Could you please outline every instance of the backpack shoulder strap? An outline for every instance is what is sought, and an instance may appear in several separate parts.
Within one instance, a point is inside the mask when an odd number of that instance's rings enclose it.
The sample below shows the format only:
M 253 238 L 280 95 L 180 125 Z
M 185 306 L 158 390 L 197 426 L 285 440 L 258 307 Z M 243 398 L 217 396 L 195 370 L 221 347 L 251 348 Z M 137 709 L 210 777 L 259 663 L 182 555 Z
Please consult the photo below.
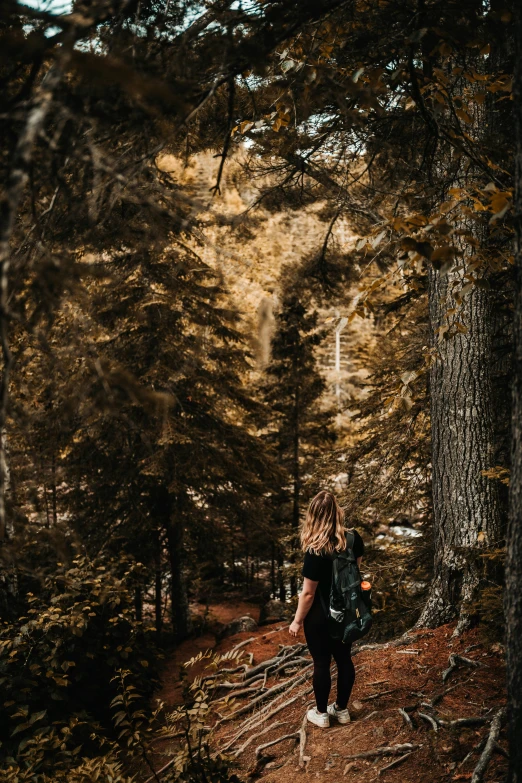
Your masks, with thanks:
M 347 530 L 346 533 L 346 548 L 351 551 L 353 551 L 353 549 L 355 541 L 355 535 L 353 531 Z

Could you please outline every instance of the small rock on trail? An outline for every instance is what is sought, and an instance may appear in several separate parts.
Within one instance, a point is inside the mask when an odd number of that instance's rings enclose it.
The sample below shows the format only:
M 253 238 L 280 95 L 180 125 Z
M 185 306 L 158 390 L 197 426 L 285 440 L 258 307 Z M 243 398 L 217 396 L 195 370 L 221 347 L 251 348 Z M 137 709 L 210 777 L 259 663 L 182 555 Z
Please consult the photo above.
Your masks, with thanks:
M 224 627 L 219 633 L 218 638 L 221 639 L 243 632 L 257 630 L 258 624 L 249 614 L 244 616 L 240 617 L 233 620 Z

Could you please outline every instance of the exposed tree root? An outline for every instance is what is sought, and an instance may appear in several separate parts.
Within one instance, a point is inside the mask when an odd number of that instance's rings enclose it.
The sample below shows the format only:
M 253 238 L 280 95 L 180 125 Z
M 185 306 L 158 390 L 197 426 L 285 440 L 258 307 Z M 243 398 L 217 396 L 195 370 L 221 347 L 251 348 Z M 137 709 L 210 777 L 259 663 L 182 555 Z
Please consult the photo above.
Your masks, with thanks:
M 391 762 L 380 769 L 378 773 L 379 776 L 386 771 L 391 769 L 401 764 L 416 751 L 412 750 L 395 759 Z
M 227 658 L 232 658 L 238 650 L 239 650 L 245 646 L 253 641 L 255 641 L 255 637 L 249 637 L 251 638 L 245 640 L 241 642 L 235 646 L 228 652 L 226 653 L 224 657 Z
M 411 728 L 413 728 L 413 724 L 412 720 L 410 716 L 406 710 L 402 708 L 399 708 L 398 710 L 402 717 L 405 724 Z
M 294 667 L 297 672 L 301 666 L 310 664 L 310 658 L 300 657 L 294 657 L 297 651 L 294 650 L 291 654 L 286 656 L 283 662 L 278 665 L 274 664 L 274 666 L 265 668 L 263 683 L 263 687 L 265 687 L 268 676 L 272 676 L 284 672 L 287 667 Z M 275 660 L 280 661 L 277 657 Z
M 362 752 L 343 757 L 347 760 L 371 758 L 381 756 L 391 755 L 392 756 L 396 756 L 411 752 L 423 746 L 422 745 L 409 743 L 401 744 L 393 746 L 386 746 L 367 751 Z
M 449 657 L 449 666 L 442 674 L 442 681 L 445 682 L 454 670 L 458 667 L 459 663 L 474 667 L 482 665 L 478 662 L 460 655 L 451 653 Z
M 490 761 L 493 753 L 498 743 L 497 742 L 506 713 L 506 708 L 502 707 L 495 715 L 492 721 L 489 735 L 487 739 L 486 744 L 472 775 L 471 783 L 481 783 Z
M 253 741 L 253 740 L 258 738 L 271 731 L 284 725 L 284 722 L 276 722 L 266 727 L 256 734 L 251 735 L 233 754 L 235 758 L 239 757 Z
M 225 752 L 231 748 L 237 741 L 241 737 L 248 732 L 262 724 L 288 706 L 293 703 L 299 698 L 307 693 L 306 691 L 305 694 L 299 693 L 295 695 L 291 698 L 283 702 L 272 710 L 266 710 L 259 714 L 250 718 L 242 724 L 241 724 L 239 732 L 232 738 L 228 742 L 221 750 Z
M 249 670 L 249 666 L 245 663 L 238 666 L 234 668 L 226 669 L 220 669 L 217 673 L 203 677 L 201 681 L 203 683 L 207 683 L 219 678 L 225 674 L 235 674 L 241 672 L 241 671 L 245 673 Z
M 395 692 L 400 689 L 391 689 L 393 690 L 382 691 L 360 699 L 362 702 L 367 701 L 371 701 L 371 700 L 379 698 L 379 697 L 391 694 Z
M 262 754 L 264 750 L 286 740 L 291 739 L 297 741 L 299 740 L 299 732 L 292 732 L 294 733 L 283 735 L 267 743 L 262 744 L 256 748 L 255 753 L 256 758 L 259 758 Z
M 418 713 L 417 711 L 418 716 L 430 724 L 434 731 L 436 732 L 438 731 L 438 727 L 437 723 L 433 717 L 419 711 Z
M 231 692 L 231 696 L 235 699 L 237 698 L 241 698 L 255 694 L 263 694 L 267 690 L 262 686 L 258 687 L 251 687 L 242 689 L 235 692 Z
M 391 648 L 404 646 L 416 640 L 414 639 L 416 638 L 409 636 L 408 632 L 397 639 L 388 642 L 380 643 L 370 643 L 352 647 L 351 654 L 352 658 L 359 653 L 365 651 Z
M 435 719 L 438 725 L 448 728 L 457 728 L 469 726 L 478 726 L 483 725 L 489 721 L 487 717 L 478 716 L 476 717 L 465 717 L 447 721 L 442 719 L 436 718 Z
M 289 660 L 287 659 L 274 670 L 268 670 L 270 673 L 270 675 L 277 674 L 285 671 L 291 667 L 299 668 L 308 664 L 310 664 L 310 657 L 293 657 Z
M 242 679 L 241 681 L 235 682 L 224 681 L 216 684 L 215 689 L 216 691 L 220 689 L 227 690 L 239 690 L 245 688 L 245 683 Z M 262 676 L 250 681 L 248 684 L 248 688 L 252 688 L 254 691 L 258 689 L 253 687 L 255 683 L 259 683 L 263 678 Z
M 310 703 L 305 706 L 304 714 L 299 732 L 299 767 L 303 769 L 311 758 L 304 755 L 306 745 L 307 737 L 307 725 L 308 721 L 307 716 L 308 708 L 310 707 Z
M 262 702 L 284 691 L 288 691 L 305 681 L 306 675 L 301 673 L 297 678 L 286 680 L 273 686 L 263 693 L 258 696 L 247 704 L 231 713 L 220 720 L 219 723 L 234 719 L 246 713 Z M 312 664 L 310 664 L 304 671 L 306 672 L 311 668 Z
M 273 635 L 281 632 L 285 627 L 289 627 L 285 624 L 279 626 L 275 629 L 266 633 L 261 637 L 263 640 Z
M 293 657 L 298 655 L 305 649 L 306 645 L 300 643 L 296 645 L 282 648 L 278 654 L 272 658 L 258 664 L 249 669 L 245 673 L 244 679 L 247 680 L 253 678 L 259 673 L 263 673 L 267 670 L 275 666 L 276 668 L 282 664 L 287 662 Z
M 173 758 L 166 764 L 161 768 L 155 772 L 155 774 L 148 778 L 144 783 L 150 783 L 155 780 L 157 780 L 160 775 L 172 767 L 177 759 Z
M 458 683 L 447 688 L 443 691 L 437 694 L 429 700 L 430 701 L 422 704 L 431 708 L 435 707 L 448 693 L 459 687 L 461 687 L 470 680 L 466 680 Z
M 496 752 L 500 755 L 504 756 L 508 761 L 510 757 L 508 752 L 497 742 L 496 741 L 494 748 L 494 752 Z
M 487 741 L 487 736 L 478 742 L 467 754 L 458 765 L 457 768 L 464 766 L 470 757 L 476 752 L 482 751 Z

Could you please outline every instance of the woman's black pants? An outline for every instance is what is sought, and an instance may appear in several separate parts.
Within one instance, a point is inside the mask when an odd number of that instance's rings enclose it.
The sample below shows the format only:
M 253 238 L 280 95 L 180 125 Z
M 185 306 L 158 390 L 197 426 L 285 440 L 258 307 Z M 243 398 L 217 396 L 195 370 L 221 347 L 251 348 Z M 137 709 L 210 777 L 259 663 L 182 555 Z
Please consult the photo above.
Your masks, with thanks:
M 336 702 L 338 709 L 346 709 L 355 679 L 355 671 L 351 656 L 351 645 L 331 638 L 328 631 L 327 619 L 317 593 L 313 604 L 304 621 L 304 631 L 307 644 L 314 663 L 313 680 L 313 686 L 318 712 L 326 713 L 331 686 L 330 664 L 333 655 L 338 670 Z

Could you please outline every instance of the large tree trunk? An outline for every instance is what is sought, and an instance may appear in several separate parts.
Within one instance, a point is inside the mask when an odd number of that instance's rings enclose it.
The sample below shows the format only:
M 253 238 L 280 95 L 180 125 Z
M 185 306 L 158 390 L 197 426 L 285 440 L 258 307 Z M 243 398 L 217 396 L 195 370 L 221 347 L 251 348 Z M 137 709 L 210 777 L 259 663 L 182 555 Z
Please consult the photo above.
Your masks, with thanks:
M 183 544 L 184 534 L 182 515 L 175 509 L 166 526 L 167 543 L 171 575 L 171 593 L 172 623 L 175 640 L 179 641 L 187 637 L 190 631 L 190 625 L 186 578 L 184 570 L 184 548 Z
M 290 585 L 291 596 L 297 596 L 297 576 L 295 572 L 297 557 L 297 542 L 299 527 L 300 516 L 299 512 L 300 492 L 300 467 L 299 460 L 300 438 L 299 416 L 300 410 L 299 388 L 296 384 L 294 398 L 294 422 L 292 462 L 293 482 L 292 533 L 292 562 L 294 566 L 294 572 L 291 576 Z
M 171 576 L 171 608 L 172 624 L 174 636 L 177 641 L 184 639 L 190 633 L 190 626 L 188 600 L 186 585 L 186 576 L 184 566 L 184 543 L 183 508 L 182 500 L 178 498 L 177 503 L 164 486 L 156 489 L 156 504 L 158 519 L 161 523 L 165 532 L 166 543 Z M 157 583 L 157 594 L 162 585 Z M 156 612 L 162 608 L 156 604 Z M 161 588 L 158 593 L 161 597 Z
M 158 535 L 157 547 L 155 555 L 155 591 L 154 595 L 155 617 L 155 627 L 157 636 L 160 637 L 162 632 L 163 624 L 163 613 L 162 572 L 161 543 L 159 530 Z
M 284 603 L 286 600 L 286 589 L 284 577 L 285 576 L 284 563 L 284 557 L 280 547 L 279 549 L 277 558 L 278 568 L 278 572 L 279 594 L 279 600 Z
M 469 623 L 471 605 L 475 597 L 480 578 L 480 555 L 483 549 L 499 539 L 501 527 L 501 507 L 497 482 L 482 475 L 482 471 L 493 467 L 495 454 L 491 372 L 491 350 L 492 299 L 489 291 L 475 287 L 463 302 L 460 318 L 468 330 L 449 339 L 440 339 L 439 328 L 446 323 L 445 314 L 454 305 L 451 289 L 453 282 L 464 283 L 459 272 L 451 272 L 444 277 L 434 270 L 430 274 L 430 318 L 434 348 L 437 354 L 430 376 L 431 398 L 432 454 L 434 529 L 434 575 L 428 600 L 417 625 L 435 626 L 458 617 L 457 632 Z
M 507 552 L 505 586 L 505 606 L 507 661 L 507 681 L 509 732 L 509 783 L 522 783 L 522 570 L 522 8 L 516 3 L 516 35 L 517 47 L 515 77 L 515 113 L 517 142 L 515 178 L 516 274 L 516 297 L 514 315 L 514 340 L 515 346 L 513 376 L 512 442 L 510 494 L 510 509 L 507 536 Z

